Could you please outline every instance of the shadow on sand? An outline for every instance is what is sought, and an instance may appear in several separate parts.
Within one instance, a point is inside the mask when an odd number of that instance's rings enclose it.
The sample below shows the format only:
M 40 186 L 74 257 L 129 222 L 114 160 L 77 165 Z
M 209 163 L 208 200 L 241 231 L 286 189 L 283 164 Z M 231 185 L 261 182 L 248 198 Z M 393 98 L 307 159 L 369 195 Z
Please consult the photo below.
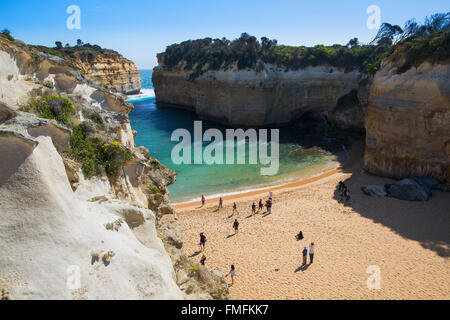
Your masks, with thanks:
M 404 238 L 417 241 L 425 248 L 433 251 L 441 257 L 450 257 L 450 217 L 449 213 L 450 203 L 450 194 L 443 192 L 433 191 L 433 196 L 428 202 L 414 202 L 404 201 L 392 198 L 382 198 L 374 196 L 367 196 L 361 191 L 361 187 L 365 185 L 376 184 L 384 184 L 393 179 L 374 176 L 363 171 L 363 160 L 361 158 L 357 161 L 351 163 L 343 169 L 345 173 L 352 173 L 351 177 L 343 182 L 348 186 L 351 192 L 351 197 L 350 201 L 344 201 L 343 206 L 350 207 L 361 216 L 372 220 L 373 222 L 381 224 L 389 228 Z M 339 202 L 341 193 L 337 185 L 334 194 L 334 200 Z
M 294 272 L 294 273 L 298 273 L 300 271 L 304 272 L 312 265 L 310 264 L 305 264 L 297 268 Z
M 202 251 L 197 251 L 190 256 L 188 257 L 191 258 L 192 258 L 197 256 L 202 253 L 200 252 Z

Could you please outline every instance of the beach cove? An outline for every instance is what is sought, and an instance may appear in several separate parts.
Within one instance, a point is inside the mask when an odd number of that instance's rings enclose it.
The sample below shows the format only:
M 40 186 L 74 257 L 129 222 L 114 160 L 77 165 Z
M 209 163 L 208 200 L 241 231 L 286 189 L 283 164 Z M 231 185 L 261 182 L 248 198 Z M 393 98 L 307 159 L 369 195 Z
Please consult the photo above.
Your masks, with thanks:
M 362 158 L 340 169 L 323 174 L 312 181 L 308 180 L 280 188 L 224 198 L 224 208 L 217 211 L 217 199 L 209 201 L 202 209 L 199 202 L 189 205 L 177 206 L 176 210 L 183 229 L 184 252 L 194 260 L 200 260 L 198 237 L 200 232 L 205 232 L 208 240 L 206 246 L 206 266 L 211 269 L 218 267 L 227 273 L 233 263 L 236 267 L 235 285 L 230 287 L 231 299 L 438 299 L 448 299 L 450 295 L 450 259 L 449 236 L 450 219 L 446 211 L 450 205 L 450 199 L 446 193 L 434 192 L 431 201 L 419 203 L 365 196 L 360 189 L 362 185 L 386 182 L 386 179 L 366 174 L 362 169 Z M 268 215 L 264 211 L 251 216 L 251 205 L 261 199 L 267 199 L 269 190 L 273 192 L 274 202 L 272 214 Z M 314 264 L 302 265 L 301 251 L 312 242 L 316 244 Z M 344 181 L 352 192 L 351 201 L 340 204 L 337 186 L 339 181 Z M 381 289 L 369 289 L 368 284 L 374 266 L 380 270 Z M 239 233 L 235 236 L 231 225 L 236 217 L 240 221 Z M 231 217 L 233 202 L 236 202 L 239 214 Z M 298 242 L 295 237 L 300 230 L 306 238 Z

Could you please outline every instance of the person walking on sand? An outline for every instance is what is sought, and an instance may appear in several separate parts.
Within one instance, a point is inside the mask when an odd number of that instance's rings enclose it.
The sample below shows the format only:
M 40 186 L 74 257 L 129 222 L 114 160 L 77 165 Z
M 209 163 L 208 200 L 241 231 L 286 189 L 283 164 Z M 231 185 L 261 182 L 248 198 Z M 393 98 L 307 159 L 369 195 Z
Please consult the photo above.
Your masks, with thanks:
M 272 191 L 270 191 L 269 194 L 269 199 L 272 200 Z
M 204 266 L 205 266 L 205 262 L 207 258 L 205 257 L 207 256 L 203 255 L 200 261 L 200 263 Z
M 233 216 L 236 212 L 238 215 L 237 207 L 236 203 L 234 201 L 233 208 Z
M 222 197 L 220 197 L 219 202 L 219 209 L 223 208 L 223 201 Z
M 262 211 L 263 207 L 263 203 L 261 198 L 259 201 L 259 211 Z
M 314 257 L 315 247 L 314 242 L 312 242 L 309 247 L 310 263 L 311 264 L 313 263 Z
M 267 207 L 268 211 L 268 214 L 271 214 L 272 206 L 272 200 L 269 200 L 268 203 L 268 209 Z
M 201 233 L 200 234 L 200 248 L 201 252 L 203 252 L 206 245 L 206 241 L 207 241 L 205 234 L 203 232 Z
M 202 206 L 202 208 L 205 204 L 206 199 L 205 198 L 203 194 L 201 198 Z
M 233 227 L 235 231 L 235 233 L 236 235 L 239 231 L 239 223 L 237 219 L 236 218 L 233 224 Z
M 233 265 L 231 265 L 231 269 L 230 271 L 226 276 L 227 278 L 230 274 L 231 276 L 232 281 L 231 285 L 234 285 L 234 279 L 236 276 L 235 266 Z
M 252 205 L 252 214 L 255 215 L 256 213 L 256 205 L 254 202 Z
M 307 256 L 308 252 L 307 247 L 304 247 L 304 250 L 302 251 L 303 257 L 303 265 L 306 265 L 307 263 Z

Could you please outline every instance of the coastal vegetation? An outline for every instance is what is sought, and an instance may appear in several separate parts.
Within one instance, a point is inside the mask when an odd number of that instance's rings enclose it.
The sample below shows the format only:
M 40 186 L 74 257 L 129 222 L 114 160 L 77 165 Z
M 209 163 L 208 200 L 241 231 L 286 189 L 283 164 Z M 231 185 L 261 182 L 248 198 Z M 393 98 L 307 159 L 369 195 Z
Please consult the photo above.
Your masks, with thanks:
M 7 38 L 9 41 L 13 41 L 16 40 L 12 37 L 11 32 L 10 30 L 5 28 L 5 29 L 2 30 L 0 34 Z
M 88 179 L 101 174 L 103 170 L 110 176 L 115 176 L 126 161 L 130 160 L 132 155 L 130 150 L 121 146 L 118 142 L 107 143 L 100 138 L 91 136 L 93 130 L 88 122 L 83 122 L 75 127 L 74 127 L 72 135 L 70 139 L 70 155 L 81 164 L 84 176 Z
M 62 58 L 69 58 L 73 57 L 77 55 L 84 57 L 91 58 L 99 54 L 108 57 L 119 55 L 119 53 L 113 50 L 103 48 L 98 45 L 84 44 L 79 38 L 76 46 L 70 46 L 70 44 L 66 44 L 63 48 L 61 41 L 55 41 L 55 47 L 48 47 L 40 45 L 30 46 L 42 52 L 56 56 Z
M 24 111 L 34 113 L 43 118 L 56 120 L 59 123 L 65 125 L 69 127 L 73 126 L 73 117 L 75 113 L 75 105 L 70 99 L 60 96 L 44 95 L 44 96 L 30 100 L 26 106 L 21 109 Z
M 338 44 L 327 46 L 319 44 L 313 47 L 278 45 L 277 40 L 273 40 L 263 37 L 259 40 L 255 37 L 244 32 L 238 39 L 231 41 L 225 38 L 219 39 L 206 38 L 197 40 L 191 40 L 168 46 L 165 52 L 159 54 L 158 58 L 162 65 L 170 70 L 192 70 L 191 81 L 206 71 L 215 71 L 235 66 L 239 69 L 254 69 L 261 72 L 264 64 L 272 64 L 287 70 L 298 70 L 309 66 L 326 65 L 345 69 L 346 71 L 359 70 L 373 75 L 379 68 L 382 60 L 392 54 L 399 48 L 407 53 L 407 61 L 401 71 L 403 72 L 430 57 L 435 61 L 447 60 L 449 52 L 448 47 L 450 24 L 450 13 L 437 13 L 425 19 L 424 23 L 420 24 L 413 20 L 409 20 L 403 28 L 387 23 L 382 24 L 374 40 L 368 44 L 360 44 L 357 38 L 353 38 L 345 45 Z

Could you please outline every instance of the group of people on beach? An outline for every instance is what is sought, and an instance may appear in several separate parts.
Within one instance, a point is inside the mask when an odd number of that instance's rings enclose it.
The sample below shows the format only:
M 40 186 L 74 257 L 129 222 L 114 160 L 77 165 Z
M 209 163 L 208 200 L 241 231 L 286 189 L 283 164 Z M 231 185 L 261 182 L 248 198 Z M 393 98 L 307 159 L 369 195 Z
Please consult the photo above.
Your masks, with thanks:
M 315 249 L 315 245 L 312 241 L 309 247 L 310 263 L 311 265 L 313 262 Z M 307 264 L 307 260 L 308 250 L 306 246 L 305 246 L 302 252 L 303 260 L 303 266 Z M 304 239 L 304 236 L 302 231 L 300 231 L 296 236 L 297 241 L 300 241 Z
M 259 200 L 258 207 L 260 213 L 265 205 L 267 210 L 266 213 L 271 214 L 273 205 L 272 192 L 269 192 L 269 196 L 264 205 L 262 198 Z M 206 245 L 207 238 L 204 232 L 200 232 L 200 253 L 204 252 Z M 236 273 L 235 266 L 231 264 L 231 271 L 225 276 L 231 276 L 232 284 L 233 286 Z M 239 222 L 236 217 L 233 223 L 234 234 L 238 234 L 239 230 Z M 233 206 L 232 216 L 239 215 L 239 211 L 237 209 L 237 205 L 234 201 Z M 251 207 L 252 213 L 254 215 L 258 214 L 257 213 L 256 208 L 256 204 L 254 201 Z M 205 254 L 203 254 L 199 262 L 204 266 L 207 258 Z M 220 197 L 219 202 L 218 211 L 223 208 L 223 199 L 224 198 Z M 201 200 L 201 207 L 204 207 L 206 203 L 206 199 L 204 195 L 202 195 Z
M 310 263 L 311 265 L 314 261 L 315 247 L 314 242 L 310 242 L 309 249 L 306 245 L 301 251 L 301 255 L 303 259 L 302 267 L 307 265 L 307 259 L 309 253 Z M 272 192 L 269 192 L 269 196 L 264 205 L 261 198 L 258 203 L 258 209 L 260 213 L 265 205 L 267 210 L 266 213 L 271 215 L 272 204 L 273 206 Z M 341 203 L 345 197 L 347 201 L 350 199 L 350 190 L 343 182 L 339 182 L 339 191 L 341 191 Z M 203 253 L 205 249 L 207 239 L 205 233 L 201 231 L 200 236 L 200 252 Z M 230 271 L 225 277 L 231 276 L 232 286 L 235 283 L 236 271 L 235 265 L 231 265 Z M 238 234 L 239 230 L 239 222 L 236 217 L 233 223 L 234 234 Z M 233 202 L 232 216 L 236 215 L 235 214 L 239 215 L 236 202 Z M 253 202 L 251 206 L 252 214 L 253 216 L 257 214 L 257 210 L 256 202 Z M 300 241 L 304 239 L 304 236 L 301 230 L 296 236 L 297 241 Z M 199 262 L 204 266 L 207 258 L 205 254 L 203 254 Z M 218 210 L 223 209 L 223 199 L 224 198 L 220 197 Z M 203 208 L 206 200 L 203 194 L 201 200 Z
M 351 197 L 350 190 L 346 184 L 344 182 L 340 181 L 338 185 L 338 190 L 340 193 L 340 198 L 339 203 L 343 203 L 345 198 L 345 201 L 350 201 L 350 195 Z

